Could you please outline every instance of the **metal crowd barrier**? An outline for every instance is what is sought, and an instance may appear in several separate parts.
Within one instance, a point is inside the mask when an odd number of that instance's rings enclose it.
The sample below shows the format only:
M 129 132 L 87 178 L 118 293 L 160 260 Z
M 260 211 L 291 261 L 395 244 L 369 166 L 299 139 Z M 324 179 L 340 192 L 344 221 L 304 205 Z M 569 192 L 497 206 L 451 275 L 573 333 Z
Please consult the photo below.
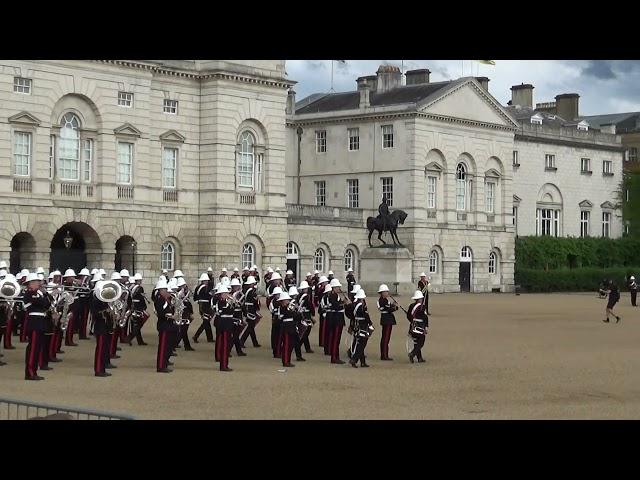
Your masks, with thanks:
M 136 420 L 133 416 L 124 415 L 94 410 L 76 408 L 72 408 L 12 399 L 0 397 L 0 420 L 27 420 L 54 414 L 66 414 L 73 418 L 64 417 L 58 419 L 90 420 Z

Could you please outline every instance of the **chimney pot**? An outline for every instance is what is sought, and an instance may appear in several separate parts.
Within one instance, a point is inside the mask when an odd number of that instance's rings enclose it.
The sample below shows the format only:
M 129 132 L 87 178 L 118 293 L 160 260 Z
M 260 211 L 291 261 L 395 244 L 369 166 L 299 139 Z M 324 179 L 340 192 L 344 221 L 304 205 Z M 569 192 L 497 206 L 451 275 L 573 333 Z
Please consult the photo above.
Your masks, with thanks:
M 476 77 L 476 79 L 480 84 L 483 89 L 488 92 L 488 87 L 489 81 L 490 81 L 488 77 Z
M 566 121 L 572 121 L 577 119 L 579 115 L 579 94 L 575 93 L 567 93 L 555 96 L 556 102 L 556 113 Z
M 511 87 L 512 95 L 512 105 L 523 107 L 533 108 L 533 91 L 534 87 L 530 84 L 523 84 L 517 85 Z
M 399 68 L 393 65 L 381 65 L 377 71 L 377 75 L 376 92 L 380 93 L 402 86 L 402 74 Z
M 293 89 L 289 89 L 287 98 L 286 107 L 286 114 L 291 115 L 295 113 L 295 99 L 296 93 Z
M 430 75 L 431 71 L 427 69 L 418 69 L 416 70 L 410 70 L 405 73 L 406 79 L 406 85 L 424 84 L 428 84 L 430 81 Z

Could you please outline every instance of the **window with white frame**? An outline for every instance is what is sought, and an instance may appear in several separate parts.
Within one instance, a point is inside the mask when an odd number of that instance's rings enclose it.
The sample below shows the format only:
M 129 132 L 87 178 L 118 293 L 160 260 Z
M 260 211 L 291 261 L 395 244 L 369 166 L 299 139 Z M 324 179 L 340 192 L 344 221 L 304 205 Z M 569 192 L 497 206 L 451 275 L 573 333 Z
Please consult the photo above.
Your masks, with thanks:
M 495 182 L 485 182 L 485 204 L 487 213 L 495 213 L 495 189 L 496 185 Z
M 14 175 L 19 176 L 30 176 L 31 151 L 31 133 L 23 132 L 16 132 L 14 134 Z
M 624 226 L 625 230 L 625 234 L 628 235 L 629 235 L 630 231 L 630 222 L 628 221 L 626 221 Z
M 83 160 L 84 164 L 83 171 L 83 178 L 84 182 L 91 182 L 92 176 L 92 165 L 94 148 L 93 139 L 85 139 L 83 142 Z
M 497 256 L 495 252 L 490 252 L 489 258 L 488 273 L 491 274 L 495 274 L 496 270 Z
M 175 256 L 175 249 L 174 245 L 170 242 L 166 242 L 162 244 L 161 253 L 161 269 L 165 269 L 170 271 L 174 270 Z
M 613 162 L 609 160 L 605 160 L 602 162 L 603 168 L 603 173 L 606 174 L 612 174 L 613 172 L 613 166 L 612 168 Z
M 610 237 L 611 212 L 603 212 L 602 215 L 602 236 L 605 237 Z
M 359 128 L 349 128 L 348 131 L 348 150 L 351 151 L 355 151 L 359 150 Z
M 133 107 L 133 93 L 125 92 L 122 91 L 118 92 L 118 106 L 122 107 L 129 108 Z
M 513 206 L 512 209 L 512 222 L 515 228 L 515 232 L 517 236 L 517 232 L 518 214 L 518 208 L 517 206 Z
M 359 179 L 347 179 L 347 206 L 350 208 L 359 208 Z
M 554 236 L 556 237 L 560 235 L 560 211 L 555 209 L 538 208 L 536 212 L 536 234 L 546 236 Z
M 540 125 L 542 125 L 543 121 L 542 117 L 538 115 L 535 115 L 530 118 L 530 120 L 531 124 Z
M 436 209 L 436 203 L 437 181 L 437 177 L 433 176 L 427 176 L 427 208 L 432 209 Z
M 590 164 L 590 159 L 588 158 L 581 158 L 581 171 L 582 173 L 586 173 L 591 171 Z
M 556 168 L 555 154 L 545 154 L 545 168 L 550 169 Z
M 176 189 L 176 178 L 178 154 L 178 148 L 163 147 L 163 152 L 162 184 L 163 188 L 172 189 Z
M 124 184 L 131 184 L 132 180 L 133 150 L 133 143 L 123 142 L 118 142 L 118 154 L 117 177 L 117 183 Z
M 73 113 L 68 113 L 63 116 L 61 123 L 60 136 L 58 147 L 58 175 L 61 180 L 71 180 L 76 181 L 80 180 L 80 131 L 79 133 L 80 124 L 79 119 Z
M 248 243 L 243 246 L 242 252 L 241 259 L 242 268 L 248 268 L 250 269 L 255 262 L 255 248 L 252 244 Z
M 53 180 L 55 173 L 55 156 L 56 136 L 54 135 L 50 135 L 49 155 L 49 159 L 48 178 Z
M 638 157 L 638 151 L 637 147 L 630 147 L 628 151 L 628 161 L 637 161 Z
M 14 77 L 14 93 L 28 94 L 27 95 L 31 93 L 32 80 L 28 78 L 18 77 Z
M 287 243 L 286 248 L 286 252 L 287 256 L 295 256 L 299 255 L 299 251 L 296 244 L 295 243 L 291 241 Z
M 384 199 L 386 199 L 386 202 L 389 207 L 393 207 L 393 177 L 381 177 L 382 189 L 382 194 Z
M 467 187 L 466 180 L 466 166 L 462 163 L 458 163 L 456 170 L 456 210 L 461 211 L 466 210 L 466 191 Z
M 324 250 L 320 248 L 319 248 L 315 251 L 314 256 L 314 269 L 324 273 L 325 270 L 325 257 Z
M 584 238 L 589 236 L 589 230 L 590 212 L 588 211 L 581 211 L 580 224 L 580 237 Z
M 460 258 L 463 259 L 472 259 L 472 253 L 470 247 L 466 246 L 463 246 L 460 253 Z
M 438 252 L 434 250 L 432 250 L 429 255 L 429 268 L 428 266 L 429 273 L 435 274 L 438 270 Z
M 326 181 L 314 181 L 315 189 L 315 200 L 317 206 L 326 206 Z
M 516 150 L 513 151 L 512 162 L 514 166 L 518 166 L 519 164 L 518 151 Z
M 319 153 L 326 153 L 326 130 L 320 130 L 322 131 L 317 131 L 315 132 L 316 138 L 316 152 Z
M 355 272 L 355 261 L 354 263 L 355 256 L 353 250 L 349 249 L 348 248 L 345 252 L 344 259 L 344 271 L 347 272 L 350 268 L 354 270 Z
M 382 148 L 385 149 L 394 147 L 394 136 L 393 125 L 385 125 L 381 127 L 382 129 Z
M 255 177 L 254 190 L 257 192 L 262 192 L 263 188 L 263 180 L 264 158 L 264 153 L 257 153 L 255 156 Z
M 245 131 L 241 134 L 240 141 L 240 146 L 237 163 L 238 187 L 254 188 L 254 147 L 255 141 L 253 136 L 249 131 Z
M 178 106 L 178 101 L 176 100 L 164 99 L 163 106 L 163 112 L 169 114 L 177 114 Z

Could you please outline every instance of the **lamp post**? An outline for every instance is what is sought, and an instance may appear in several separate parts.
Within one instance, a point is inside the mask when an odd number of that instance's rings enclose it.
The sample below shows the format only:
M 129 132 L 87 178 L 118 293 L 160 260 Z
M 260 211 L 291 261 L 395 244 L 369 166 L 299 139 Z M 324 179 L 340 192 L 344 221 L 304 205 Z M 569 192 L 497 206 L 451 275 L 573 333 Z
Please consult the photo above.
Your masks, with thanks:
M 135 266 L 136 254 L 137 242 L 136 244 L 135 240 L 131 242 L 132 252 L 132 275 L 135 275 L 136 270 Z
M 64 236 L 63 241 L 66 249 L 69 250 L 73 242 L 73 238 L 71 236 L 69 231 L 67 230 L 65 237 Z

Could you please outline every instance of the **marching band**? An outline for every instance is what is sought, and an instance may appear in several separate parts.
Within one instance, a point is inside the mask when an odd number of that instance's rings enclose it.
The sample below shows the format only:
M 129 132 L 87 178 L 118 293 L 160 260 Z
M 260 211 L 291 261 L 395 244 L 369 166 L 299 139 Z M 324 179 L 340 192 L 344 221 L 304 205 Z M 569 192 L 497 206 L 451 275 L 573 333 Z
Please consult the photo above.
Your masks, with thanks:
M 171 279 L 166 269 L 161 273 L 149 300 L 145 294 L 140 273 L 130 274 L 126 269 L 114 272 L 105 280 L 106 270 L 83 268 L 77 275 L 73 269 L 50 272 L 45 283 L 44 269 L 38 268 L 35 273 L 24 269 L 14 276 L 6 272 L 6 262 L 0 262 L 0 345 L 13 350 L 12 336 L 20 334 L 20 341 L 27 343 L 25 355 L 25 380 L 43 380 L 38 371 L 54 370 L 48 364 L 61 362 L 62 346 L 75 347 L 74 334 L 81 340 L 89 339 L 87 332 L 95 338 L 94 373 L 96 377 L 110 377 L 108 370 L 118 368 L 110 361 L 120 358 L 118 342 L 132 346 L 135 338 L 139 347 L 147 345 L 142 336 L 142 327 L 150 316 L 147 310 L 152 303 L 157 319 L 158 343 L 155 368 L 160 374 L 173 372 L 171 359 L 182 342 L 185 351 L 193 351 L 188 331 L 194 315 L 192 300 L 197 304 L 202 322 L 192 339 L 196 343 L 204 331 L 208 342 L 215 342 L 215 358 L 221 372 L 232 372 L 229 362 L 234 346 L 237 357 L 246 356 L 245 343 L 250 337 L 254 348 L 260 347 L 255 329 L 261 319 L 258 289 L 260 279 L 256 265 L 234 270 L 230 277 L 224 267 L 215 283 L 213 269 L 201 274 L 193 291 L 188 286 L 181 271 L 175 270 Z M 291 269 L 282 278 L 279 268 L 269 267 L 263 277 L 266 288 L 266 304 L 271 314 L 271 344 L 273 355 L 286 368 L 295 367 L 291 356 L 295 350 L 297 362 L 304 362 L 302 347 L 308 355 L 313 353 L 310 338 L 318 314 L 318 343 L 333 364 L 344 364 L 340 357 L 340 345 L 346 316 L 351 339 L 347 354 L 351 367 L 368 367 L 365 351 L 369 339 L 375 330 L 367 309 L 366 292 L 357 284 L 352 268 L 346 272 L 347 291 L 343 293 L 342 285 L 330 270 L 326 277 L 316 270 L 298 284 Z M 376 306 L 380 313 L 381 336 L 380 345 L 380 360 L 390 361 L 389 346 L 392 329 L 396 323 L 394 312 L 400 308 L 406 313 L 409 324 L 407 351 L 409 361 L 425 362 L 422 352 L 428 328 L 428 281 L 423 273 L 408 311 L 398 304 L 385 284 L 379 285 Z M 212 320 L 216 335 L 213 339 Z

